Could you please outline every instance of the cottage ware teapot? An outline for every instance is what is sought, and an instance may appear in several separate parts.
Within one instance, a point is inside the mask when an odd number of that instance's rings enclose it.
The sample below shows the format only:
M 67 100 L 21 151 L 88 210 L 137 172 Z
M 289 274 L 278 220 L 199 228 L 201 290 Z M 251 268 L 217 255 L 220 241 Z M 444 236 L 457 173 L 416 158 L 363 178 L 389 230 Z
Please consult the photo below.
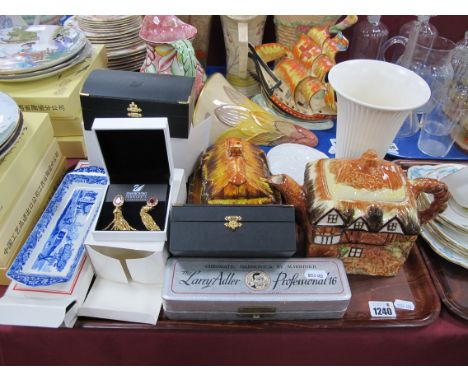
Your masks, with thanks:
M 410 181 L 404 175 L 400 167 L 390 162 L 379 159 L 375 150 L 368 150 L 359 159 L 321 159 L 307 163 L 304 179 L 304 186 L 300 187 L 293 179 L 286 175 L 274 175 L 269 178 L 269 183 L 281 192 L 287 203 L 295 205 L 297 217 L 304 230 L 307 257 L 336 257 L 342 259 L 348 274 L 362 274 L 382 276 L 395 276 L 406 259 L 420 231 L 420 226 L 445 209 L 449 198 L 447 187 L 444 183 L 433 179 L 422 178 Z M 416 200 L 420 193 L 433 194 L 433 201 L 426 210 L 418 211 Z
M 143 21 L 139 36 L 147 42 L 147 55 L 139 72 L 161 74 L 168 74 L 184 76 L 195 77 L 195 96 L 197 98 L 203 86 L 205 78 L 205 74 L 204 70 L 197 59 L 191 41 L 197 33 L 197 29 L 191 25 L 185 23 L 175 16 L 164 16 L 146 15 Z

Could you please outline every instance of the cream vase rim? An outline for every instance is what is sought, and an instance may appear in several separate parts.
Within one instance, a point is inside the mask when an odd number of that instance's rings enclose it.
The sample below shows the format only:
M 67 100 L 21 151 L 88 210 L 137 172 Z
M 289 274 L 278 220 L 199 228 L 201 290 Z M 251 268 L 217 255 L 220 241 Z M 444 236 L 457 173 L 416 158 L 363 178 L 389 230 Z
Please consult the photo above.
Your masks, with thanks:
M 328 80 L 331 85 L 337 94 L 346 99 L 356 104 L 376 110 L 394 112 L 412 111 L 424 105 L 431 98 L 431 91 L 429 86 L 424 79 L 414 72 L 399 65 L 383 61 L 363 59 L 355 59 L 341 62 L 332 67 L 328 75 Z M 371 65 L 383 67 L 388 67 L 386 69 L 400 72 L 417 82 L 420 87 L 422 94 L 420 101 L 406 106 L 396 107 L 387 106 L 369 103 L 365 101 L 356 98 L 348 94 L 346 90 L 340 89 L 339 81 L 337 78 L 337 74 L 342 70 L 346 70 L 348 66 L 352 66 L 357 64 L 360 68 L 363 65 Z M 352 75 L 352 72 L 348 72 L 347 75 Z

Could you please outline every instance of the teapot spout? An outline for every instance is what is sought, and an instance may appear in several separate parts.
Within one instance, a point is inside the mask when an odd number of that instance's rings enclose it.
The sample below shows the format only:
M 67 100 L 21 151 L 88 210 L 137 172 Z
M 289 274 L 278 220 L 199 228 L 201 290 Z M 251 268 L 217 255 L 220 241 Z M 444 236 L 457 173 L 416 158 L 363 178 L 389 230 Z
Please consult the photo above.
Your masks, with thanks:
M 306 200 L 304 192 L 302 187 L 294 180 L 290 176 L 282 174 L 270 176 L 268 179 L 269 184 L 275 189 L 279 191 L 287 204 L 294 205 L 297 217 L 303 227 L 307 227 L 308 223 L 306 207 Z

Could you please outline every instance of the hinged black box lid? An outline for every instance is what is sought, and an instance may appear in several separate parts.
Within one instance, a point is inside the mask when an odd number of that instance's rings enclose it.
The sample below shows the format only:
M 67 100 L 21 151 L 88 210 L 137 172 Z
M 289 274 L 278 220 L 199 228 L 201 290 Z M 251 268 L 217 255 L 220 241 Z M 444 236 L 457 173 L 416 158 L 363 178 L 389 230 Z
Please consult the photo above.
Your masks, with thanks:
M 290 257 L 296 252 L 296 237 L 294 207 L 287 205 L 258 205 L 254 206 L 236 205 L 185 205 L 183 206 L 173 206 L 170 217 L 169 252 L 175 256 L 234 257 Z
M 156 117 L 168 117 L 170 136 L 176 138 L 188 138 L 194 103 L 193 89 L 194 77 L 160 75 L 104 69 L 99 69 L 92 72 L 85 81 L 80 96 L 85 130 L 91 130 L 92 125 L 95 118 Z

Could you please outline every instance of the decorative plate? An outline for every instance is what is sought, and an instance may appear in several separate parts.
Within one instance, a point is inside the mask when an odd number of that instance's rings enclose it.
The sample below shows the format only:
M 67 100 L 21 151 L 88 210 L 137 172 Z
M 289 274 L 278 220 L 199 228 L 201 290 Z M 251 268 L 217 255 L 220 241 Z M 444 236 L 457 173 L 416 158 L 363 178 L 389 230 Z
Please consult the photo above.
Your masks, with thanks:
M 138 16 L 122 15 L 81 15 L 77 17 L 79 19 L 86 22 L 93 23 L 116 23 L 133 19 L 134 18 Z
M 286 174 L 292 177 L 298 184 L 302 185 L 304 182 L 304 173 L 307 163 L 314 160 L 322 158 L 328 158 L 328 156 L 322 152 L 313 148 L 304 145 L 291 143 L 284 143 L 276 146 L 269 150 L 267 156 L 267 161 L 270 171 L 273 175 L 280 174 Z
M 61 63 L 55 66 L 46 68 L 32 72 L 25 73 L 19 74 L 12 74 L 4 76 L 0 75 L 0 82 L 21 82 L 32 81 L 46 78 L 54 76 L 63 72 L 71 68 L 76 65 L 80 64 L 92 55 L 92 46 L 90 43 L 86 43 L 82 50 L 77 54 L 69 60 Z
M 450 233 L 455 231 L 449 231 L 448 227 L 439 223 L 432 221 L 427 223 L 431 236 L 435 238 L 440 245 L 461 257 L 468 259 L 468 246 L 462 234 L 458 235 L 453 235 Z M 457 238 L 459 239 L 457 242 Z
M 460 206 L 451 198 L 445 211 L 438 215 L 436 220 L 451 227 L 451 228 L 463 233 L 468 233 L 468 217 L 461 206 Z M 422 166 L 413 166 L 408 169 L 408 178 L 413 179 L 426 177 L 440 180 L 442 178 L 457 171 L 465 166 L 461 164 L 443 164 L 434 166 L 430 165 Z M 422 200 L 425 205 L 432 201 L 432 197 L 422 193 Z
M 21 26 L 0 30 L 0 74 L 4 75 L 14 73 L 18 74 L 23 73 L 32 72 L 53 66 L 69 59 L 78 53 L 84 46 L 87 40 L 83 33 L 75 29 L 50 25 L 34 25 L 29 27 Z
M 20 112 L 18 106 L 14 100 L 6 94 L 0 92 L 0 147 L 9 139 L 17 127 L 20 119 Z
M 8 277 L 18 282 L 31 287 L 40 286 L 46 286 L 69 281 L 74 274 L 76 268 L 84 252 L 84 240 L 94 220 L 107 184 L 107 177 L 99 174 L 82 173 L 69 173 L 64 178 L 32 232 L 18 254 L 7 273 Z
M 421 232 L 422 236 L 434 251 L 442 257 L 449 261 L 453 263 L 461 266 L 468 270 L 468 258 L 458 253 L 458 252 L 438 241 L 434 231 L 430 225 L 424 225 Z
M 465 222 L 462 216 L 454 210 L 452 198 L 449 201 L 447 209 L 437 217 L 434 222 L 430 222 L 422 227 L 421 235 L 436 253 L 447 260 L 468 269 L 468 257 L 466 253 L 466 249 L 459 245 L 467 239 L 459 240 L 465 237 L 468 226 L 468 218 Z M 464 167 L 464 165 L 454 164 L 443 164 L 437 165 L 413 166 L 409 168 L 407 174 L 409 179 L 421 178 L 425 177 L 439 179 L 456 171 Z M 432 198 L 423 193 L 418 201 L 423 207 L 431 202 Z
M 11 135 L 1 146 L 0 144 L 0 160 L 3 160 L 10 151 L 14 148 L 15 144 L 21 135 L 23 131 L 24 126 L 22 113 L 20 113 L 20 118 L 18 124 L 18 125 Z

